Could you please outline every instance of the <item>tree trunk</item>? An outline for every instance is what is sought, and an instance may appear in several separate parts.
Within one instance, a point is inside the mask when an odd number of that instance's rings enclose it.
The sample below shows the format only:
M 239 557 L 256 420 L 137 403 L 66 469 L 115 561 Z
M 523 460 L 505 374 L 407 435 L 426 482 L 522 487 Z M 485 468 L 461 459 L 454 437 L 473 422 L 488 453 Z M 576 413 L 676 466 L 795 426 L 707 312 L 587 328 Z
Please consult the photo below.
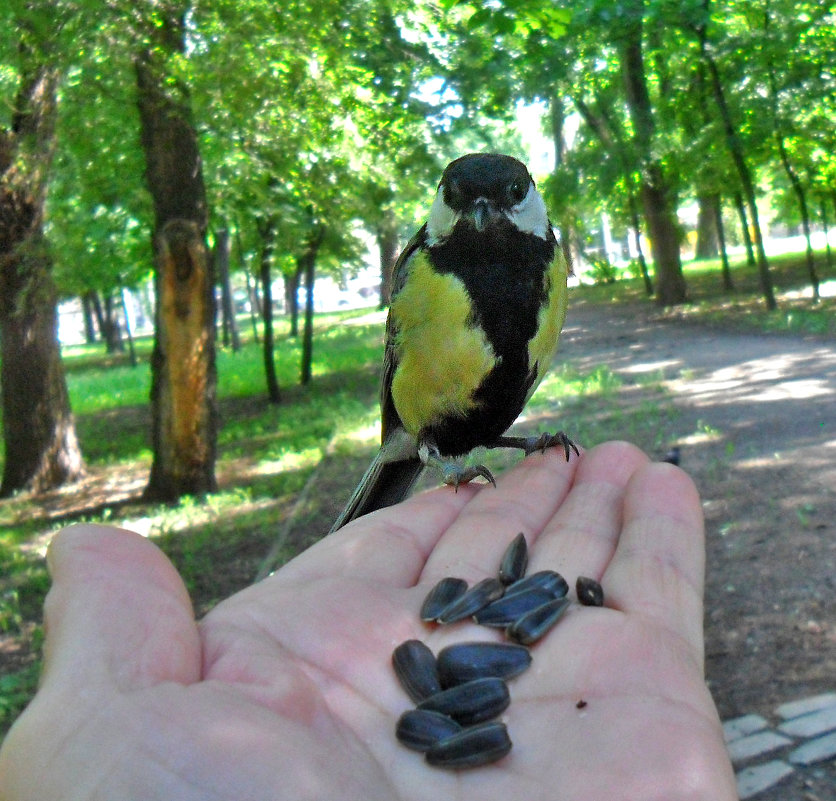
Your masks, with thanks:
M 746 160 L 741 141 L 731 117 L 717 65 L 707 48 L 704 35 L 700 41 L 701 56 L 705 61 L 708 68 L 715 101 L 720 114 L 725 134 L 727 146 L 738 174 L 751 223 L 760 282 L 765 304 L 769 311 L 777 308 L 767 259 L 763 242 L 755 196 L 754 183 Z
M 700 194 L 697 199 L 698 203 L 698 213 L 696 231 L 695 260 L 702 260 L 711 259 L 717 257 L 719 253 L 718 240 L 718 233 L 716 225 L 717 215 L 717 206 L 719 202 L 719 196 L 715 194 Z
M 734 192 L 734 203 L 740 222 L 742 232 L 742 236 L 747 255 L 747 264 L 750 266 L 755 266 L 757 262 L 755 257 L 753 244 L 750 233 L 748 218 L 744 201 L 740 192 Z
M 258 228 L 262 239 L 262 249 L 260 265 L 260 276 L 261 286 L 263 330 L 263 357 L 268 398 L 270 403 L 277 404 L 281 402 L 281 394 L 275 370 L 275 343 L 273 325 L 273 305 L 271 269 L 275 239 L 275 224 L 274 220 L 269 220 Z
M 128 342 L 130 363 L 131 367 L 137 367 L 138 363 L 135 346 L 133 330 L 126 297 L 126 289 L 120 286 L 120 294 L 121 306 L 125 322 L 125 327 L 126 337 Z
M 291 274 L 285 276 L 285 290 L 286 314 L 289 316 L 290 326 L 289 336 L 295 339 L 298 335 L 298 292 L 300 286 L 301 276 L 301 269 L 298 264 Z
M 829 241 L 829 224 L 826 206 L 825 197 L 820 197 L 820 215 L 825 241 L 825 246 L 826 266 L 829 273 L 833 266 L 832 253 Z
M 250 269 L 244 258 L 244 250 L 242 244 L 240 226 L 236 225 L 235 234 L 236 240 L 237 260 L 239 268 L 245 276 L 247 295 L 249 302 L 249 311 L 254 341 L 257 345 L 260 341 L 260 337 L 258 327 L 258 318 L 261 313 L 261 308 L 257 288 L 257 283 L 254 284 Z
M 116 311 L 117 307 L 112 293 L 107 293 L 105 297 L 103 321 L 103 332 L 106 345 L 106 350 L 107 354 L 122 353 L 124 350 L 124 345 L 122 340 L 121 329 Z
M 817 273 L 811 239 L 810 218 L 805 190 L 792 164 L 787 151 L 779 111 L 779 101 L 777 83 L 774 67 L 770 64 L 768 75 L 768 81 L 772 108 L 773 130 L 783 168 L 797 197 L 806 243 L 806 263 L 815 302 L 820 300 L 819 278 Z M 771 21 L 768 4 L 764 12 L 764 34 L 768 37 L 770 33 Z
M 23 65 L 9 129 L 0 128 L 0 360 L 0 377 L 5 457 L 0 497 L 26 490 L 38 492 L 76 480 L 83 472 L 83 463 L 76 436 L 58 342 L 56 290 L 52 278 L 52 262 L 43 237 L 44 202 L 55 142 L 57 71 L 41 63 L 25 63 L 36 60 L 27 46 L 20 46 Z
M 626 189 L 630 216 L 634 232 L 637 257 L 647 296 L 653 295 L 653 285 L 650 278 L 641 242 L 641 229 L 636 194 L 634 190 L 633 170 L 627 159 L 623 137 L 612 120 L 612 115 L 608 114 L 602 109 L 600 114 L 596 114 L 580 97 L 574 96 L 573 101 L 579 113 L 620 165 Z M 555 125 L 555 115 L 552 113 L 552 124 Z
M 655 126 L 647 84 L 642 49 L 642 21 L 638 11 L 633 23 L 626 26 L 620 52 L 622 73 L 627 101 L 634 128 L 634 143 L 642 163 L 640 193 L 650 238 L 656 273 L 656 303 L 663 306 L 675 305 L 687 301 L 687 295 L 679 249 L 679 231 L 674 193 L 664 173 L 661 162 L 653 154 Z
M 551 133 L 555 151 L 555 163 L 554 176 L 558 186 L 562 176 L 561 172 L 566 160 L 567 147 L 565 133 L 565 116 L 564 101 L 561 93 L 554 91 L 549 104 L 549 110 Z M 561 210 L 556 223 L 559 235 L 559 244 L 569 269 L 569 274 L 573 274 L 575 261 L 572 249 L 573 234 L 575 234 L 573 222 L 566 210 Z
M 782 164 L 796 195 L 802 222 L 802 226 L 806 242 L 806 263 L 813 294 L 813 299 L 817 303 L 820 299 L 819 278 L 817 272 L 811 238 L 810 216 L 804 188 L 793 167 L 786 149 L 783 136 L 776 130 L 775 135 Z
M 653 285 L 649 273 L 641 242 L 641 235 L 640 220 L 636 198 L 631 188 L 628 188 L 628 204 L 632 227 L 635 237 L 635 243 L 638 263 L 646 294 L 649 297 L 653 295 Z
M 722 277 L 724 290 L 733 292 L 734 288 L 730 268 L 726 245 L 724 226 L 722 216 L 722 201 L 721 196 L 717 195 L 713 208 L 715 215 L 715 229 L 717 234 L 722 264 Z
M 315 265 L 318 252 L 324 238 L 325 230 L 324 225 L 320 224 L 312 235 L 306 248 L 299 260 L 300 271 L 304 273 L 306 290 L 305 317 L 302 348 L 301 381 L 303 385 L 309 383 L 312 375 L 312 353 Z
M 80 297 L 82 308 L 84 322 L 85 340 L 87 344 L 94 344 L 96 340 L 96 328 L 93 304 L 90 296 L 95 293 L 91 290 L 89 290 Z
M 214 285 L 212 264 L 206 245 L 207 210 L 201 166 L 187 88 L 166 71 L 166 57 L 184 50 L 184 9 L 164 4 L 160 10 L 160 25 L 154 32 L 157 48 L 144 51 L 135 58 L 142 143 L 146 161 L 146 178 L 153 200 L 155 215 L 154 247 L 156 268 L 155 342 L 152 357 L 152 419 L 153 463 L 145 495 L 146 499 L 173 501 L 185 494 L 203 494 L 217 490 L 214 470 L 217 438 L 216 373 L 214 343 Z
M 230 244 L 229 233 L 226 228 L 220 228 L 216 233 L 215 256 L 216 270 L 221 289 L 223 340 L 224 347 L 231 344 L 233 352 L 237 352 L 241 346 L 239 333 L 235 314 L 234 301 L 231 284 L 229 264 L 230 260 Z

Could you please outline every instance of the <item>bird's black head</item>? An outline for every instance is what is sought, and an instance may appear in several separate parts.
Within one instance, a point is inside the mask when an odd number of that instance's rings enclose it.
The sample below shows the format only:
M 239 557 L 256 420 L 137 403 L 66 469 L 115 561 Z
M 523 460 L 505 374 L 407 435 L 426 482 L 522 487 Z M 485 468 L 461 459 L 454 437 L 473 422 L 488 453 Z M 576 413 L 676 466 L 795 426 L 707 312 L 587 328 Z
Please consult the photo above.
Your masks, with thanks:
M 451 162 L 444 171 L 427 225 L 427 236 L 430 244 L 445 240 L 460 221 L 475 228 L 478 233 L 497 225 L 513 225 L 520 230 L 544 238 L 549 224 L 545 206 L 525 165 L 511 156 L 490 153 L 465 155 Z
M 445 203 L 455 211 L 466 212 L 481 198 L 491 201 L 498 209 L 509 209 L 521 203 L 525 198 L 533 181 L 525 165 L 513 157 L 499 154 L 468 154 L 451 162 L 444 171 L 439 187 L 443 189 Z

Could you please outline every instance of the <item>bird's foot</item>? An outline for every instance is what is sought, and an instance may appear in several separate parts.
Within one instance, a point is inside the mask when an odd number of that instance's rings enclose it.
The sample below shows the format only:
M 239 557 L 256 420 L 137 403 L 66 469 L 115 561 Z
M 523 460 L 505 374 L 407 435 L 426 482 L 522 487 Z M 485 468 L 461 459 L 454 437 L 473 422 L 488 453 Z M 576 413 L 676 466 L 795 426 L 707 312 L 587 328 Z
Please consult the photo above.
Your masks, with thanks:
M 456 489 L 461 485 L 465 484 L 478 477 L 483 477 L 496 487 L 496 482 L 490 470 L 485 465 L 464 466 L 443 457 L 434 443 L 425 441 L 419 445 L 419 456 L 424 465 L 434 467 L 440 471 L 443 483 Z
M 466 466 L 462 466 L 452 462 L 441 464 L 443 482 L 448 486 L 452 486 L 457 490 L 458 486 L 469 482 L 473 479 L 479 477 L 487 479 L 495 488 L 496 482 L 490 470 L 485 465 Z
M 563 449 L 566 460 L 569 460 L 571 451 L 580 456 L 579 450 L 572 440 L 563 432 L 558 432 L 554 434 L 546 433 L 535 436 L 526 437 L 502 436 L 488 447 L 493 448 L 505 447 L 522 449 L 527 456 L 537 451 L 544 452 L 547 448 L 558 447 Z

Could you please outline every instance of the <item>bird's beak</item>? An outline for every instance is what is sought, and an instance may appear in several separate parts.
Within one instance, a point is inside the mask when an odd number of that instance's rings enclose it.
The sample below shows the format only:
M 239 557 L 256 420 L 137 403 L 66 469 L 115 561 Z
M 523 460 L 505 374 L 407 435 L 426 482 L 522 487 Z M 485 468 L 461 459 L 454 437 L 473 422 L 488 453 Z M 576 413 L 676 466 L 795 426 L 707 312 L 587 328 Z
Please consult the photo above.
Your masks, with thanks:
M 482 232 L 493 222 L 501 216 L 499 211 L 496 207 L 493 202 L 485 198 L 479 198 L 474 202 L 471 215 L 473 220 L 474 226 L 478 232 Z

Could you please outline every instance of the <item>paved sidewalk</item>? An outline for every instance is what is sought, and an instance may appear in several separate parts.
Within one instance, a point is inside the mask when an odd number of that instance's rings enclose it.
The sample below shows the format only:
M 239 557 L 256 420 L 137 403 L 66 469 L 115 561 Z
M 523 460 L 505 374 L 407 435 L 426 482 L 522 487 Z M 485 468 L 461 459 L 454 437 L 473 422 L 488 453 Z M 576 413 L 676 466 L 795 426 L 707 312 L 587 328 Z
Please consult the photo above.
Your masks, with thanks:
M 792 775 L 809 773 L 812 778 L 823 778 L 822 767 L 833 770 L 836 758 L 836 692 L 830 692 L 782 704 L 775 709 L 771 721 L 757 714 L 752 713 L 725 721 L 723 726 L 729 753 L 736 771 L 740 801 L 759 796 L 766 791 L 779 785 Z M 808 794 L 807 799 L 816 799 L 816 795 Z M 820 775 L 813 775 L 817 769 Z

